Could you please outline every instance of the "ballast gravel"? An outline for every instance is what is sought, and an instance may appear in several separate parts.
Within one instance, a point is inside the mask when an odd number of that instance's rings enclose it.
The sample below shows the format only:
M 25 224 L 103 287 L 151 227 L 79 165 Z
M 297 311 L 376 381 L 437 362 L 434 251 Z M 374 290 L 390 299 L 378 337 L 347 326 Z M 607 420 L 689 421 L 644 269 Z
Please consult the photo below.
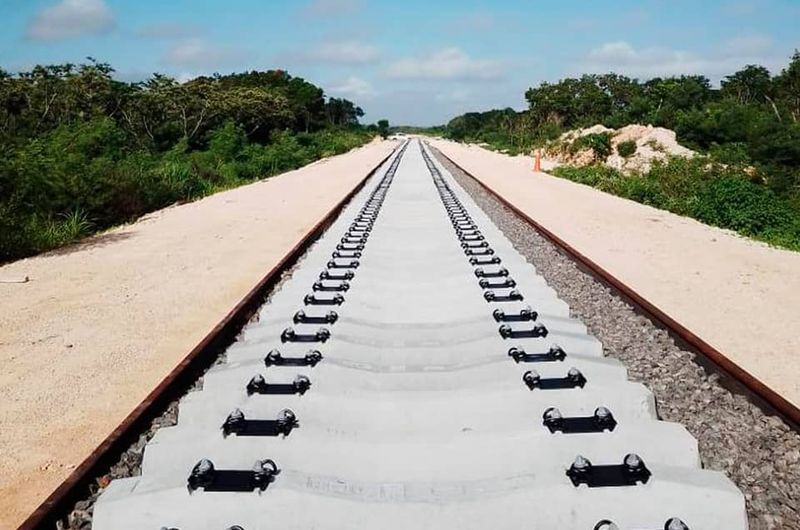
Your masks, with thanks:
M 631 380 L 643 383 L 655 394 L 661 419 L 683 424 L 698 441 L 704 467 L 725 472 L 745 494 L 750 530 L 800 530 L 800 435 L 780 418 L 766 413 L 717 373 L 704 369 L 698 355 L 676 343 L 667 331 L 639 312 L 616 292 L 584 270 L 574 261 L 439 152 L 432 149 L 438 159 L 520 252 L 569 305 L 573 316 L 583 321 L 594 336 L 603 343 L 606 355 L 617 358 L 626 365 Z

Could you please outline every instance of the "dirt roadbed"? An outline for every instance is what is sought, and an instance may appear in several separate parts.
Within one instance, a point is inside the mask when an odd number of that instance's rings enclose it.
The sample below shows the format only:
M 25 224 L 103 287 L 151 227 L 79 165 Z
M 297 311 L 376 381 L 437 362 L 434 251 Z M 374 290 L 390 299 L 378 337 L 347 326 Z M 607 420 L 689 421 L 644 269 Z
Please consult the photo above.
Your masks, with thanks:
M 532 171 L 533 162 L 530 157 L 511 157 L 473 146 L 446 141 L 432 141 L 433 145 L 465 170 L 517 208 L 594 262 L 796 406 L 800 406 L 800 278 L 800 253 L 775 248 L 699 222 L 604 193 L 593 188 Z
M 266 180 L 150 214 L 133 224 L 115 229 L 68 248 L 0 267 L 0 426 L 0 528 L 15 528 L 126 417 L 192 348 L 341 200 L 393 149 L 394 142 L 374 142 L 364 147 Z M 30 282 L 16 283 L 29 276 Z

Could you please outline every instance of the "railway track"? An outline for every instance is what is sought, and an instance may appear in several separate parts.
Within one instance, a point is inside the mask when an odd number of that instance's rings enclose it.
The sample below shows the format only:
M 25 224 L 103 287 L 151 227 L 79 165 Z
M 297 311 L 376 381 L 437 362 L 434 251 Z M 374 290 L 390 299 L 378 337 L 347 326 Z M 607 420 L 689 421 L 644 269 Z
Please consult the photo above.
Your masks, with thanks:
M 680 425 L 658 421 L 654 397 L 644 386 L 628 381 L 622 364 L 603 357 L 602 347 L 570 313 L 569 309 L 418 141 L 406 142 L 356 197 L 312 249 L 296 271 L 225 354 L 228 361 L 206 373 L 202 390 L 188 394 L 181 402 L 177 426 L 161 429 L 146 447 L 141 476 L 113 481 L 95 504 L 93 530 L 161 529 L 404 528 L 680 529 L 745 529 L 747 521 L 743 496 L 723 474 L 701 469 L 696 440 Z

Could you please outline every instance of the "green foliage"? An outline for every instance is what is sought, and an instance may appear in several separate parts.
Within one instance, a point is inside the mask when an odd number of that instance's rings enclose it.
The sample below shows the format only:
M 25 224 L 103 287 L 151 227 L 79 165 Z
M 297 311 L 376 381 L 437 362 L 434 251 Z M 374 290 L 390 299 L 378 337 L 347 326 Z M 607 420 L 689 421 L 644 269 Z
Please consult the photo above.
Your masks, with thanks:
M 656 78 L 643 82 L 613 73 L 602 75 L 585 75 L 579 78 L 567 78 L 555 83 L 542 82 L 538 88 L 530 88 L 525 95 L 529 105 L 529 110 L 534 124 L 556 123 L 567 129 L 583 127 L 600 123 L 613 127 L 635 122 L 644 122 L 669 127 L 673 126 L 675 116 L 679 111 L 700 108 L 715 97 L 709 80 L 702 76 L 685 76 L 670 78 Z
M 580 137 L 571 144 L 571 148 L 577 151 L 586 148 L 591 149 L 594 154 L 595 160 L 599 160 L 603 161 L 612 153 L 611 138 L 610 133 L 605 132 L 603 133 L 596 133 L 590 134 Z
M 678 158 L 671 158 L 664 164 L 658 164 L 650 172 L 625 175 L 605 166 L 571 167 L 563 166 L 552 171 L 555 175 L 580 183 L 592 186 L 612 194 L 679 214 L 690 216 L 708 224 L 737 231 L 741 234 L 791 249 L 800 250 L 800 205 L 794 204 L 765 187 L 754 182 L 741 170 L 710 163 L 708 159 L 700 158 L 694 160 Z
M 377 129 L 380 134 L 383 138 L 387 138 L 389 134 L 389 121 L 385 119 L 382 119 L 377 122 Z
M 0 74 L 0 262 L 42 252 L 178 201 L 187 201 L 301 166 L 322 157 L 343 153 L 369 140 L 373 135 L 357 126 L 363 111 L 347 99 L 325 98 L 322 89 L 279 70 L 200 78 L 181 84 L 158 73 L 144 83 L 128 84 L 112 80 L 110 66 L 92 61 L 89 65 L 38 66 L 15 76 Z
M 517 112 L 510 108 L 500 110 L 494 110 L 482 113 L 468 113 L 453 119 L 445 127 L 444 136 L 461 141 L 486 143 L 493 148 L 515 154 L 527 152 L 534 146 L 543 144 L 547 140 L 557 137 L 562 133 L 561 128 L 556 124 L 536 129 L 532 128 L 531 115 L 529 111 Z
M 637 150 L 637 146 L 636 142 L 632 140 L 628 140 L 619 143 L 616 148 L 617 152 L 620 156 L 624 158 L 628 158 L 634 155 Z
M 726 77 L 721 83 L 721 94 L 723 97 L 732 98 L 737 102 L 741 104 L 759 103 L 763 102 L 774 93 L 774 89 L 769 70 L 763 66 L 755 65 L 747 65 L 746 67 L 732 75 Z
M 519 112 L 509 109 L 467 113 L 452 119 L 445 128 L 445 135 L 456 140 L 488 143 L 490 147 L 512 153 L 523 152 L 548 140 L 553 140 L 565 130 L 600 124 L 615 128 L 635 123 L 666 127 L 676 131 L 679 142 L 708 155 L 694 160 L 674 160 L 654 166 L 648 174 L 623 175 L 603 167 L 577 168 L 558 167 L 559 175 L 612 193 L 720 226 L 788 248 L 800 249 L 800 58 L 800 51 L 796 51 L 779 75 L 771 76 L 769 70 L 759 65 L 749 65 L 724 78 L 719 89 L 713 89 L 707 77 L 695 75 L 653 79 L 641 81 L 612 73 L 568 78 L 530 88 L 525 94 L 529 109 Z M 597 159 L 604 159 L 610 152 L 610 140 L 600 135 L 590 135 L 572 143 L 571 150 L 591 147 Z M 636 144 L 625 142 L 616 147 L 622 157 L 633 156 Z
M 612 192 L 615 188 L 615 183 L 623 177 L 618 171 L 603 165 L 583 167 L 565 166 L 556 167 L 552 172 L 554 174 L 572 181 L 598 188 L 604 191 Z
M 701 189 L 693 211 L 694 217 L 706 223 L 732 229 L 749 236 L 759 236 L 767 232 L 784 232 L 790 227 L 792 220 L 792 213 L 787 204 L 774 195 L 771 191 L 742 178 L 725 176 L 711 179 Z M 800 246 L 800 238 L 795 242 Z

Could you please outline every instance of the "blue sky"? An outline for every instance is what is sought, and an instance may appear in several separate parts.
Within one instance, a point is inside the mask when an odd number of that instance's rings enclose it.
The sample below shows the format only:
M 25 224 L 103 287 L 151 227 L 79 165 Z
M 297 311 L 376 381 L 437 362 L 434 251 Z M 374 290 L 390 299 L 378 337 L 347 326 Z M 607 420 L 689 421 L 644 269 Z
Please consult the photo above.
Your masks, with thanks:
M 504 106 L 524 108 L 524 90 L 540 82 L 585 72 L 615 71 L 639 78 L 685 73 L 704 73 L 716 81 L 744 65 L 757 62 L 779 72 L 800 42 L 800 0 L 563 0 L 557 1 L 392 0 L 0 0 L 0 17 L 5 23 L 0 38 L 0 66 L 13 72 L 38 63 L 79 62 L 89 55 L 113 64 L 120 79 L 140 80 L 157 71 L 185 79 L 201 74 L 281 67 L 324 87 L 329 95 L 351 98 L 366 110 L 365 122 L 387 117 L 392 123 L 432 125 L 465 111 Z

